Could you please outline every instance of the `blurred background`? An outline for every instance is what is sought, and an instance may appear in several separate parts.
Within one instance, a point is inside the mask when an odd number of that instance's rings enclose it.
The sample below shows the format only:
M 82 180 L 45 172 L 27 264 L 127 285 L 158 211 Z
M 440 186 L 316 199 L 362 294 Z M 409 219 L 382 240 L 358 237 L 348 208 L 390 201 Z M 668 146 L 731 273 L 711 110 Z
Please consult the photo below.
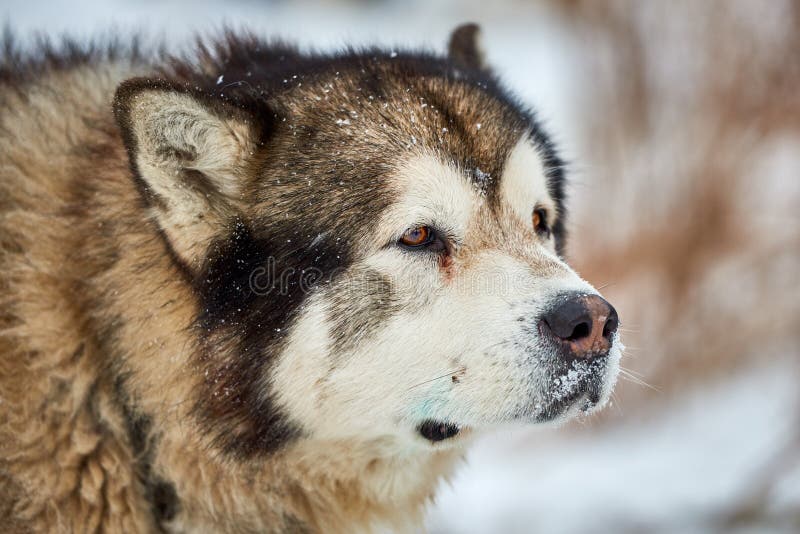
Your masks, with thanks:
M 212 32 L 228 25 L 288 39 L 308 48 L 331 49 L 355 42 L 443 49 L 450 30 L 460 22 L 480 22 L 488 58 L 508 87 L 539 113 L 570 162 L 572 222 L 568 255 L 574 266 L 615 304 L 622 318 L 625 368 L 612 403 L 601 415 L 557 430 L 506 429 L 481 440 L 428 514 L 427 527 L 433 533 L 508 532 L 800 532 L 800 95 L 800 2 L 782 1 L 481 1 L 477 0 L 217 1 L 96 0 L 91 2 L 2 0 L 2 18 L 24 40 L 35 34 L 86 36 L 144 30 L 147 36 L 184 48 L 195 33 Z

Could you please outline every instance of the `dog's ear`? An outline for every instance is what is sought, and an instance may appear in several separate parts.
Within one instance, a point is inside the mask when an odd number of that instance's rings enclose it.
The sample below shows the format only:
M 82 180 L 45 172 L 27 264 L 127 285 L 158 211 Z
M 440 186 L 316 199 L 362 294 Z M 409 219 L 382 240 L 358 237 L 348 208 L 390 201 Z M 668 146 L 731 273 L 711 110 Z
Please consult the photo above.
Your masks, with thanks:
M 179 259 L 190 269 L 196 268 L 210 244 L 223 233 L 237 215 L 248 173 L 252 171 L 258 157 L 259 147 L 265 126 L 256 120 L 266 114 L 247 112 L 218 96 L 209 95 L 164 81 L 136 78 L 122 83 L 115 93 L 114 113 L 122 134 L 135 178 L 163 233 Z
M 486 68 L 485 57 L 481 41 L 481 31 L 479 25 L 472 23 L 467 23 L 459 26 L 454 29 L 450 36 L 448 47 L 448 56 L 452 62 L 464 68 L 481 70 Z

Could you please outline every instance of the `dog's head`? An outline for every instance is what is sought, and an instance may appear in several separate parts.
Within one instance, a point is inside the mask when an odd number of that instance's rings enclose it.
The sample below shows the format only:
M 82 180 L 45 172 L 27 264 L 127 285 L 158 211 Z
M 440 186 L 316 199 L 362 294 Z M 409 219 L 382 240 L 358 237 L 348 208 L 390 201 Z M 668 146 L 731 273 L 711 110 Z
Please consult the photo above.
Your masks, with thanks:
M 480 428 L 508 422 L 544 423 L 589 411 L 605 402 L 615 381 L 620 355 L 616 311 L 562 260 L 565 219 L 563 166 L 536 120 L 504 92 L 482 62 L 472 25 L 454 32 L 448 58 L 371 50 L 323 58 L 235 43 L 217 59 L 206 57 L 200 74 L 176 70 L 162 80 L 135 79 L 121 85 L 114 104 L 137 181 L 169 249 L 194 287 L 198 302 L 197 334 L 203 352 L 186 361 L 204 375 L 195 401 L 196 413 L 226 448 L 249 452 L 270 449 L 297 437 L 332 439 L 391 435 L 422 446 L 454 436 L 462 427 Z

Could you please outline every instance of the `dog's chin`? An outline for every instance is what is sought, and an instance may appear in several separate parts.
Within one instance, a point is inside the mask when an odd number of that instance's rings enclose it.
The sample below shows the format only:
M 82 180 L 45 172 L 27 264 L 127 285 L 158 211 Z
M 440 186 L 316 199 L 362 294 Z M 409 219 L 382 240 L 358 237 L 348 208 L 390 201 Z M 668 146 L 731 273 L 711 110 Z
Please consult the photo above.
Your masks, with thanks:
M 538 423 L 563 422 L 582 414 L 589 414 L 597 410 L 599 406 L 603 404 L 602 399 L 591 387 L 584 390 L 578 390 L 571 394 L 567 397 L 555 400 L 543 406 L 539 405 L 538 409 L 534 411 L 533 422 Z
M 535 423 L 563 422 L 579 415 L 587 415 L 599 410 L 607 403 L 615 378 L 609 370 L 606 362 L 602 361 L 579 365 L 552 379 L 551 383 L 547 389 L 534 404 L 527 415 Z

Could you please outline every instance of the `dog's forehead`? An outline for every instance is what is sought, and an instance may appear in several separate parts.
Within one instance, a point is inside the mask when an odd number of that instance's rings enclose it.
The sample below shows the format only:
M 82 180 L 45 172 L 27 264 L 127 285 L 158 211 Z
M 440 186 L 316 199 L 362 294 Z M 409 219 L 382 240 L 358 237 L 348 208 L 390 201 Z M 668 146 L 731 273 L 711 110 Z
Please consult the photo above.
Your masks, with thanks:
M 381 236 L 373 235 L 376 242 L 415 223 L 434 223 L 463 235 L 477 205 L 501 205 L 494 213 L 511 214 L 529 222 L 534 205 L 553 206 L 547 175 L 549 158 L 541 149 L 546 147 L 532 118 L 494 87 L 468 78 L 411 72 L 400 63 L 388 68 L 384 63 L 370 64 L 362 68 L 330 72 L 312 80 L 307 78 L 286 97 L 287 119 L 280 123 L 285 132 L 281 138 L 284 166 L 305 177 L 311 187 L 306 193 L 316 208 L 332 202 L 354 217 L 365 217 L 364 223 L 383 219 Z M 309 211 L 298 203 L 297 216 Z M 325 210 L 313 209 L 313 218 Z M 281 169 L 271 170 L 282 175 Z
M 393 65 L 377 62 L 357 70 L 335 71 L 297 88 L 287 101 L 294 126 L 293 136 L 312 136 L 340 146 L 339 156 L 354 160 L 374 160 L 424 150 L 441 154 L 443 159 L 454 162 L 473 182 L 486 189 L 491 188 L 492 178 L 498 176 L 510 152 L 521 135 L 530 128 L 527 115 L 487 88 L 487 84 L 479 81 L 415 72 L 412 66 Z M 398 159 L 388 158 L 388 164 L 398 163 Z

